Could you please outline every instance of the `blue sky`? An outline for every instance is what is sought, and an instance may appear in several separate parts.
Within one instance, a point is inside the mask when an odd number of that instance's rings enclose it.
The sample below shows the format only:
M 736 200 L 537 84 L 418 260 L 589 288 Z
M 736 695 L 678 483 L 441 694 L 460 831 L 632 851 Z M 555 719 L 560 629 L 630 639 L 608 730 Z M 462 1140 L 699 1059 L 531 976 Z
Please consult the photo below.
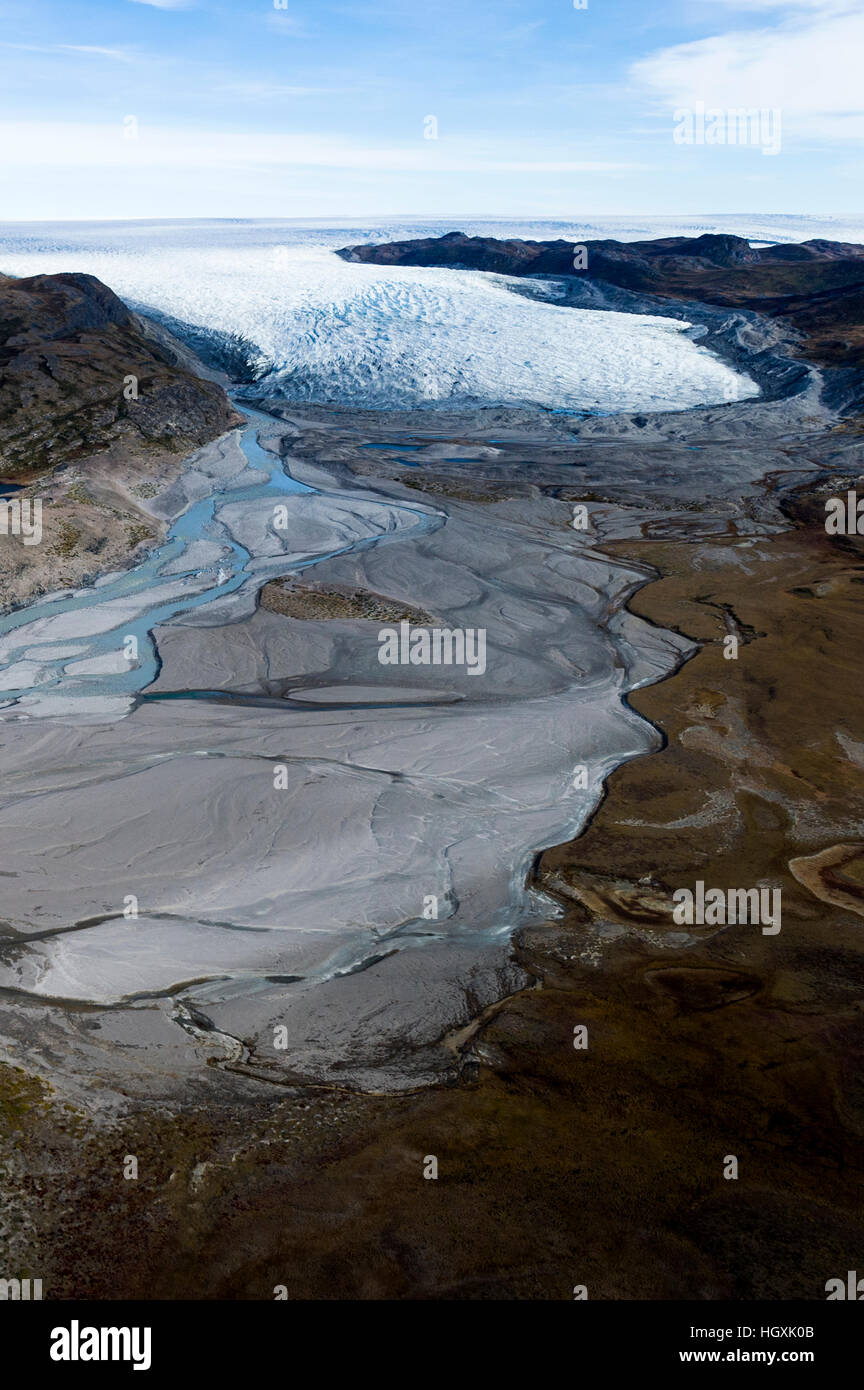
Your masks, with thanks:
M 567 0 L 360 0 L 288 0 L 286 9 L 265 0 L 0 0 L 0 219 L 138 217 L 344 217 L 454 214 L 543 217 L 625 213 L 766 212 L 862 212 L 864 0 L 589 0 L 582 10 Z M 742 107 L 782 113 L 780 152 L 765 154 L 758 141 L 741 146 L 675 143 L 675 113 L 700 107 L 723 111 Z

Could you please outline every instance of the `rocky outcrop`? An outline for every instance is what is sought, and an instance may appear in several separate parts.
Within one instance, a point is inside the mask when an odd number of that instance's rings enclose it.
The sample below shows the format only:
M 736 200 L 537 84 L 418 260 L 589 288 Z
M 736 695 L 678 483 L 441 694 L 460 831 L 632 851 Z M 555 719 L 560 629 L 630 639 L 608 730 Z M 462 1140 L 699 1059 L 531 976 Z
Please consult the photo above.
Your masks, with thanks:
M 0 477 L 26 480 L 68 461 L 94 455 L 118 440 L 136 451 L 182 453 L 208 442 L 238 421 L 222 386 L 191 371 L 189 354 L 178 346 L 173 352 L 169 336 L 132 313 L 112 291 L 91 275 L 61 274 L 15 279 L 0 275 Z
M 162 539 L 166 527 L 149 502 L 175 478 L 184 457 L 241 422 L 217 377 L 163 327 L 132 313 L 110 289 L 89 274 L 58 274 L 16 279 L 0 275 L 0 497 L 40 507 L 42 534 L 36 543 L 25 544 L 12 524 L 0 528 L 0 610 L 16 606 L 44 592 L 88 582 L 106 570 L 132 564 L 140 551 Z

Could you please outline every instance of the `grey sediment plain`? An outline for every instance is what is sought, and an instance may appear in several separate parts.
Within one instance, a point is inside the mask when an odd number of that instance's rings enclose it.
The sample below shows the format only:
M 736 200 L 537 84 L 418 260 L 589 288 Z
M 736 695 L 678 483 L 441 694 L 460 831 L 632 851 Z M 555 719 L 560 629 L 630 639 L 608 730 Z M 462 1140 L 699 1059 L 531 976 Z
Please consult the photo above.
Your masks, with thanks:
M 87 1057 L 70 1060 L 70 1071 L 92 1072 L 97 1018 L 101 1077 L 144 1070 L 151 1085 L 175 1082 L 177 1046 L 164 1048 L 165 1030 L 184 1032 L 190 1071 L 223 1039 L 223 1060 L 267 1076 L 336 1080 L 377 1089 L 408 1087 L 452 1073 L 453 1057 L 440 1041 L 487 1004 L 528 982 L 509 957 L 512 929 L 538 912 L 523 887 L 532 856 L 552 839 L 572 833 L 594 806 L 604 775 L 622 759 L 653 747 L 658 735 L 620 701 L 624 690 L 673 669 L 687 644 L 627 616 L 623 602 L 644 574 L 596 553 L 589 539 L 560 524 L 567 509 L 541 498 L 478 508 L 455 502 L 424 507 L 436 526 L 417 527 L 418 496 L 384 480 L 299 496 L 297 534 L 267 528 L 273 499 L 224 503 L 218 521 L 253 554 L 247 586 L 156 629 L 160 672 L 144 700 L 125 718 L 91 708 L 88 724 L 63 717 L 64 692 L 52 694 L 47 716 L 3 725 L 6 789 L 0 820 L 14 875 L 6 883 L 3 986 L 23 993 L 9 1011 L 47 1008 L 70 1044 L 87 1008 Z M 487 629 L 487 670 L 480 681 L 459 667 L 383 667 L 378 660 L 378 621 L 302 621 L 255 608 L 261 579 L 310 552 L 313 520 L 322 550 L 344 550 L 304 573 L 438 614 L 449 626 Z M 321 485 L 322 467 L 291 458 L 294 477 Z M 74 637 L 79 609 L 48 635 L 56 642 Z M 332 706 L 294 708 L 280 696 L 327 698 Z M 349 509 L 359 547 L 333 523 Z M 353 703 L 357 686 L 378 689 L 378 704 Z M 585 786 L 573 786 L 575 765 L 588 768 Z M 275 1047 L 276 1029 L 285 1027 L 288 1045 Z M 131 896 L 139 915 L 123 916 Z M 269 695 L 265 707 L 243 701 Z
M 320 491 L 289 499 L 302 520 L 292 533 L 274 533 L 263 499 L 219 502 L 215 530 L 250 553 L 246 580 L 233 592 L 155 627 L 160 671 L 143 697 L 83 721 L 57 696 L 46 717 L 19 719 L 13 705 L 0 728 L 4 870 L 0 1030 L 7 1059 L 46 1074 L 59 1091 L 120 1106 L 123 1096 L 187 1097 L 209 1087 L 309 1081 L 395 1091 L 454 1076 L 458 1062 L 445 1040 L 490 1003 L 531 983 L 510 955 L 513 930 L 556 911 L 524 886 L 535 853 L 578 832 L 596 806 L 604 779 L 621 761 L 660 746 L 662 734 L 627 707 L 627 692 L 672 672 L 692 649 L 689 641 L 628 614 L 627 600 L 652 572 L 603 555 L 603 540 L 648 535 L 738 535 L 742 547 L 782 525 L 777 489 L 829 468 L 848 471 L 861 462 L 861 444 L 826 402 L 821 373 L 799 363 L 786 372 L 780 331 L 743 313 L 727 316 L 733 349 L 764 374 L 761 400 L 667 415 L 579 419 L 533 411 L 350 413 L 264 402 L 276 416 L 261 441 L 280 449 L 295 479 Z M 482 681 L 455 667 L 384 667 L 378 662 L 377 619 L 288 617 L 257 605 L 262 583 L 317 558 L 302 583 L 329 592 L 357 592 L 433 614 L 448 626 L 485 628 L 489 653 Z M 236 435 L 202 449 L 163 506 L 181 512 L 235 448 Z M 399 437 L 419 445 L 405 464 L 365 443 Z M 579 533 L 569 524 L 575 500 L 589 505 L 590 529 Z M 379 688 L 381 704 L 350 700 L 356 687 Z M 779 362 L 777 391 L 770 390 L 771 361 Z

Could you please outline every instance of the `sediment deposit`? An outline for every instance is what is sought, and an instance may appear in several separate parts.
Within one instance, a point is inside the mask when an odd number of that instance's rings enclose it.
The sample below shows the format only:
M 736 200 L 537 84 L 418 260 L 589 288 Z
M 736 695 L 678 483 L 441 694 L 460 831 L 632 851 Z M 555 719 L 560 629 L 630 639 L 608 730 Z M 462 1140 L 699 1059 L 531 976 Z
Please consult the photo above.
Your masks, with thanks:
M 216 499 L 204 526 L 179 532 L 133 596 L 155 662 L 85 688 L 87 722 L 64 717 L 83 663 L 108 660 L 112 632 L 78 596 L 14 652 L 49 677 L 12 691 L 2 717 L 3 842 L 16 856 L 3 898 L 3 1109 L 18 1130 L 5 1155 L 21 1259 L 46 1270 L 57 1293 L 269 1298 L 277 1282 L 305 1297 L 566 1298 L 583 1282 L 593 1298 L 823 1298 L 826 1277 L 854 1265 L 862 1234 L 851 1175 L 861 1172 L 860 875 L 864 732 L 858 712 L 860 543 L 825 535 L 824 498 L 860 482 L 864 456 L 852 381 L 806 359 L 785 325 L 751 310 L 687 304 L 687 316 L 760 385 L 761 399 L 667 414 L 591 416 L 519 410 L 342 413 L 268 398 L 268 415 L 203 451 L 154 504 L 173 527 L 196 499 Z M 455 667 L 381 666 L 376 630 L 401 617 L 487 629 L 488 665 L 482 681 Z M 698 878 L 727 887 L 781 887 L 783 932 L 675 925 L 670 895 Z M 273 500 L 284 495 L 277 455 L 285 462 L 302 525 L 273 528 Z M 111 1245 L 120 1206 L 140 1234 L 134 1264 Z M 123 1152 L 142 1154 L 146 1178 L 130 1199 L 118 1175 Z M 61 1172 L 64 1197 L 47 1212 L 37 1199 Z M 149 585 L 173 588 L 153 625 Z M 441 1180 L 423 1183 L 422 1158 L 438 1155 Z M 726 1154 L 740 1156 L 740 1181 L 723 1182 Z M 574 1026 L 588 1027 L 589 1048 L 574 1050 Z

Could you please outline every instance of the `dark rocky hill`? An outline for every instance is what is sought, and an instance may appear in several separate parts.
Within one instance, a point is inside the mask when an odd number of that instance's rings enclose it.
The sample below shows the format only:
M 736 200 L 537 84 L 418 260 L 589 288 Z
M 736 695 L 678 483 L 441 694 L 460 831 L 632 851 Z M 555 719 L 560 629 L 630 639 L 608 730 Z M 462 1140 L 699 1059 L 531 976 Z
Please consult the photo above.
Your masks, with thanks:
M 746 239 L 731 235 L 662 238 L 636 242 L 586 241 L 586 269 L 574 270 L 574 246 L 572 242 L 503 240 L 454 232 L 441 237 L 393 243 L 347 247 L 339 253 L 345 260 L 379 264 L 463 268 L 516 276 L 565 276 L 647 295 L 749 309 L 787 322 L 804 336 L 806 354 L 815 361 L 831 367 L 863 367 L 864 358 L 864 246 L 816 239 L 799 244 L 753 247 Z
M 175 479 L 185 457 L 241 422 L 218 379 L 162 326 L 136 315 L 102 282 L 86 274 L 58 274 L 16 279 L 0 275 L 0 499 L 6 498 L 0 532 L 0 612 L 44 593 L 89 582 L 106 571 L 135 563 L 141 552 L 163 540 L 167 527 L 151 501 Z M 39 542 L 28 545 L 7 517 L 17 505 L 40 508 L 42 532 Z
M 220 384 L 192 371 L 190 354 L 164 332 L 133 314 L 111 290 L 89 274 L 61 274 L 15 279 L 0 275 L 0 477 L 27 480 L 70 460 L 84 459 L 119 441 L 135 453 L 157 452 L 186 453 L 224 432 L 239 420 Z M 130 398 L 129 377 L 136 378 L 137 399 Z

